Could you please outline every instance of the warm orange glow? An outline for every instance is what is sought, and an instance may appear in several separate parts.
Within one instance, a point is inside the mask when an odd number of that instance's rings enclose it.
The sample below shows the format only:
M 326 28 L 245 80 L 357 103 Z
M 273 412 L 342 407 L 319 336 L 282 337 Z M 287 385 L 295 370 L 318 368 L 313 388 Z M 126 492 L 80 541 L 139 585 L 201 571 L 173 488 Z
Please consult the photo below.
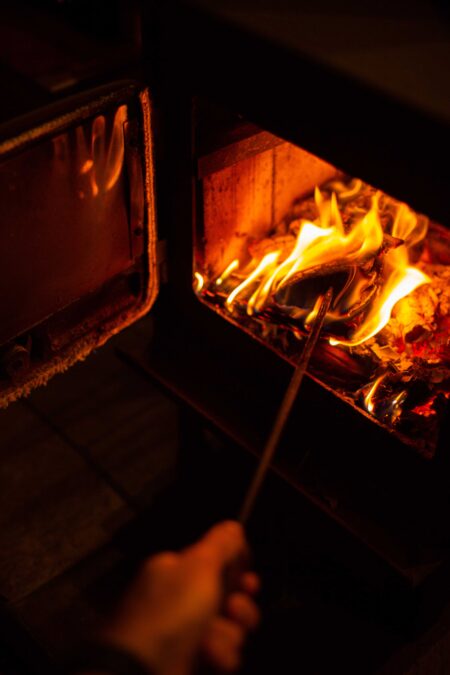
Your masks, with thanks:
M 91 159 L 87 159 L 83 164 L 80 171 L 81 174 L 85 174 L 86 173 L 92 168 L 93 164 L 93 160 Z
M 344 230 L 334 192 L 330 200 L 325 199 L 318 188 L 316 188 L 315 198 L 319 213 L 318 223 L 304 221 L 299 224 L 299 232 L 294 246 L 290 254 L 275 267 L 274 263 L 281 255 L 281 250 L 273 252 L 264 258 L 265 262 L 262 269 L 258 266 L 240 286 L 231 293 L 227 301 L 231 303 L 237 295 L 256 279 L 260 278 L 260 282 L 248 301 L 247 310 L 249 315 L 256 311 L 261 311 L 270 295 L 278 291 L 297 273 L 328 262 L 345 259 L 351 262 L 358 262 L 363 258 L 378 251 L 383 239 L 383 232 L 377 217 L 377 198 L 374 201 L 371 209 L 347 234 Z
M 93 174 L 90 175 L 91 181 L 90 179 L 91 184 L 92 196 L 96 197 L 99 193 L 99 190 L 98 185 L 95 179 L 95 175 Z
M 111 190 L 116 184 L 121 174 L 124 160 L 124 124 L 127 118 L 127 105 L 121 105 L 115 112 L 112 128 L 110 132 L 105 115 L 100 115 L 95 118 L 92 124 L 90 143 L 86 141 L 81 130 L 77 133 L 80 150 L 83 157 L 88 157 L 81 162 L 80 174 L 88 176 L 91 192 L 93 197 Z
M 122 169 L 124 158 L 124 131 L 123 126 L 127 116 L 127 110 L 126 105 L 122 105 L 117 109 L 114 120 L 114 124 L 111 139 L 107 150 L 105 178 L 105 192 L 109 191 L 116 183 L 120 175 Z
M 223 283 L 223 281 L 227 279 L 233 271 L 239 268 L 239 261 L 238 259 L 234 259 L 226 268 L 222 273 L 216 280 L 216 285 L 219 286 Z
M 364 405 L 367 411 L 371 413 L 374 411 L 374 396 L 378 389 L 380 384 L 386 375 L 384 373 L 378 377 L 373 384 L 364 399 Z
M 384 300 L 380 304 L 376 303 L 372 308 L 360 329 L 355 332 L 351 340 L 347 341 L 343 340 L 330 339 L 330 344 L 333 345 L 341 344 L 347 346 L 355 346 L 362 343 L 379 332 L 388 322 L 395 304 L 404 297 L 408 295 L 419 286 L 429 281 L 428 277 L 417 269 L 407 266 L 405 268 L 394 269 L 390 276 L 388 281 L 385 286 L 383 293 Z
M 412 412 L 416 414 L 420 415 L 424 417 L 431 417 L 437 415 L 436 411 L 433 407 L 432 409 L 433 400 L 430 401 L 423 405 L 419 405 L 412 409 Z
M 447 228 L 370 185 L 331 166 L 318 165 L 288 144 L 223 167 L 215 157 L 203 179 L 203 230 L 195 245 L 196 269 L 204 275 L 200 284 L 197 275 L 193 285 L 201 302 L 294 364 L 317 316 L 317 301 L 329 288 L 334 293 L 308 370 L 312 377 L 401 437 L 427 456 L 431 457 L 439 437 L 439 427 L 445 408 L 443 397 L 450 397 L 448 329 L 450 325 L 450 236 Z
M 99 193 L 99 180 L 97 174 L 104 161 L 105 151 L 105 119 L 104 115 L 100 115 L 94 119 L 92 127 L 91 146 L 92 166 L 90 174 L 90 179 L 92 194 L 95 198 Z
M 195 272 L 194 274 L 196 282 L 195 285 L 195 292 L 200 292 L 204 285 L 204 278 L 199 272 Z
M 401 204 L 397 212 L 392 232 L 393 236 L 403 240 L 405 244 L 387 252 L 384 257 L 385 273 L 385 280 L 383 288 L 377 302 L 373 304 L 364 322 L 349 341 L 329 339 L 332 345 L 341 344 L 347 346 L 355 346 L 362 343 L 379 332 L 388 323 L 393 309 L 398 301 L 405 297 L 421 285 L 430 281 L 429 277 L 418 269 L 409 265 L 408 242 L 411 246 L 421 240 L 426 234 L 425 226 L 419 221 L 417 217 L 405 204 Z
M 254 270 L 248 276 L 244 281 L 231 292 L 226 301 L 227 306 L 231 309 L 233 303 L 237 296 L 243 292 L 254 281 L 260 278 L 266 270 L 271 270 L 276 262 L 281 252 L 277 251 L 268 254 L 262 259 Z
M 231 312 L 237 298 L 249 316 L 262 311 L 280 290 L 303 276 L 307 276 L 309 270 L 320 269 L 325 265 L 339 264 L 348 270 L 360 268 L 381 254 L 384 243 L 384 233 L 380 218 L 379 201 L 382 194 L 378 192 L 373 196 L 370 209 L 348 227 L 344 226 L 335 193 L 328 197 L 316 187 L 314 197 L 319 215 L 314 222 L 303 220 L 296 222 L 298 233 L 290 251 L 282 248 L 272 250 L 261 258 L 254 257 L 243 269 L 242 275 L 234 275 L 232 279 L 239 282 L 227 296 L 226 305 Z M 408 247 L 418 242 L 426 234 L 426 227 L 406 205 L 401 204 L 398 209 L 392 229 L 392 236 L 399 240 L 382 254 L 382 282 L 375 301 L 370 304 L 361 323 L 354 330 L 350 337 L 345 339 L 330 338 L 330 345 L 354 346 L 362 343 L 380 331 L 387 323 L 397 302 L 420 285 L 429 282 L 428 276 L 409 264 Z M 339 295 L 327 317 L 327 322 L 338 320 L 349 304 L 356 303 L 370 283 L 363 275 L 354 275 L 345 292 L 345 306 Z M 215 281 L 216 286 L 221 286 L 240 266 L 240 261 L 236 258 Z M 351 198 L 360 187 L 360 181 L 355 181 L 356 185 L 344 195 Z M 313 320 L 314 310 L 307 312 L 305 325 Z

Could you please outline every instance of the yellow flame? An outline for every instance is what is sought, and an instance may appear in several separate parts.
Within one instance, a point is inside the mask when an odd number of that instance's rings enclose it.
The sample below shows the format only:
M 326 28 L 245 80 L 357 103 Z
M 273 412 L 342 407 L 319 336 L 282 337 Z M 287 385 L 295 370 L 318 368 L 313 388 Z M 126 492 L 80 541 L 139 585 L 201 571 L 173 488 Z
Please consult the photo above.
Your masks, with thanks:
M 306 327 L 310 325 L 310 324 L 314 322 L 319 312 L 320 307 L 322 303 L 323 297 L 319 296 L 318 296 L 312 310 L 307 316 L 304 321 L 305 328 Z
M 346 346 L 355 346 L 367 340 L 375 335 L 385 327 L 397 302 L 411 293 L 421 285 L 430 282 L 430 278 L 417 268 L 409 265 L 409 257 L 407 245 L 402 245 L 387 252 L 385 256 L 385 277 L 383 286 L 379 297 L 366 316 L 364 322 L 348 341 L 330 339 L 330 345 L 340 344 Z M 398 210 L 393 228 L 393 236 L 416 243 L 421 238 L 425 235 L 423 224 L 419 222 L 416 215 L 403 203 Z
M 220 286 L 223 282 L 223 281 L 227 279 L 233 271 L 239 268 L 239 264 L 240 264 L 238 259 L 234 259 L 226 268 L 222 273 L 216 280 L 215 282 L 217 286 Z
M 249 266 L 250 273 L 228 296 L 226 304 L 230 310 L 238 295 L 246 298 L 246 310 L 249 315 L 262 310 L 268 300 L 298 274 L 329 263 L 344 262 L 349 268 L 353 265 L 361 265 L 377 256 L 382 248 L 384 234 L 380 219 L 379 209 L 380 191 L 374 195 L 369 211 L 356 220 L 348 231 L 344 228 L 335 192 L 328 198 L 316 187 L 314 196 L 319 215 L 315 222 L 301 221 L 295 243 L 290 253 L 277 250 L 265 255 L 260 261 L 254 259 Z M 383 253 L 382 285 L 377 298 L 372 303 L 361 324 L 348 340 L 329 339 L 332 345 L 354 346 L 363 342 L 377 333 L 386 325 L 397 302 L 422 284 L 429 282 L 429 278 L 419 270 L 409 264 L 408 248 L 421 240 L 426 234 L 426 221 L 422 220 L 405 205 L 401 204 L 397 210 L 391 234 L 406 243 Z M 369 283 L 361 274 L 347 291 L 347 307 L 350 300 L 355 303 Z M 234 260 L 216 280 L 216 285 L 220 285 L 239 265 L 239 260 Z M 306 317 L 309 322 L 314 315 L 314 310 Z M 337 316 L 333 310 L 329 318 Z M 357 182 L 357 189 L 362 184 Z
M 325 199 L 318 188 L 315 189 L 315 197 L 319 212 L 319 225 L 308 221 L 302 221 L 295 245 L 289 256 L 276 267 L 265 264 L 263 268 L 266 272 L 257 288 L 249 300 L 247 310 L 249 314 L 262 309 L 269 295 L 280 290 L 296 273 L 334 260 L 345 259 L 349 261 L 357 262 L 371 253 L 375 254 L 381 246 L 383 234 L 378 218 L 378 197 L 374 198 L 371 210 L 351 229 L 349 233 L 345 233 L 334 192 L 330 200 Z M 232 298 L 230 302 L 247 286 L 247 280 L 231 293 Z M 258 275 L 252 276 L 251 281 L 261 275 L 261 270 L 258 265 Z M 276 251 L 277 259 L 282 251 Z
M 331 337 L 329 341 L 331 345 L 355 346 L 367 340 L 372 337 L 385 327 L 389 320 L 393 309 L 396 303 L 416 289 L 419 286 L 430 281 L 429 277 L 416 268 L 407 266 L 406 269 L 395 270 L 392 274 L 388 282 L 385 286 L 383 293 L 384 301 L 379 305 L 378 303 L 374 305 L 367 315 L 363 324 L 354 334 L 351 340 L 337 340 Z
M 427 229 L 427 219 L 418 219 L 417 215 L 405 204 L 403 202 L 398 208 L 392 230 L 392 235 L 401 239 L 404 241 L 407 247 L 411 247 L 420 241 L 425 237 Z
M 226 301 L 229 308 L 231 308 L 233 302 L 238 295 L 255 280 L 263 274 L 264 270 L 272 266 L 277 260 L 280 254 L 280 251 L 276 251 L 268 254 L 262 259 L 254 271 L 237 287 L 231 292 Z
M 385 373 L 384 373 L 378 377 L 372 385 L 369 391 L 364 399 L 364 405 L 367 411 L 371 413 L 374 411 L 374 402 L 373 400 L 376 392 L 385 376 Z

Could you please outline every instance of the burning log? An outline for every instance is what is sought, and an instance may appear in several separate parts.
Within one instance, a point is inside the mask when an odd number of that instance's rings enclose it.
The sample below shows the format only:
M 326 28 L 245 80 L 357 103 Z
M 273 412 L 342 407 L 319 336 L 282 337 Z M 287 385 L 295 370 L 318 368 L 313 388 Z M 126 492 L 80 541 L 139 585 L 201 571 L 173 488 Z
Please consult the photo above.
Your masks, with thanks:
M 315 316 L 314 307 L 318 296 L 332 285 L 335 294 L 310 369 L 318 378 L 332 386 L 343 398 L 362 408 L 385 425 L 409 436 L 422 452 L 428 452 L 437 436 L 439 413 L 450 396 L 450 237 L 448 231 L 397 201 L 358 180 L 338 180 L 326 185 L 309 197 L 295 202 L 291 210 L 268 236 L 248 243 L 249 261 L 233 260 L 216 280 L 207 278 L 203 288 L 196 281 L 197 293 L 226 316 L 290 359 L 298 350 L 298 341 L 306 339 Z
M 317 283 L 322 277 L 324 286 L 333 286 L 337 295 L 333 307 L 337 306 L 351 286 L 358 274 L 363 281 L 363 286 L 352 304 L 339 311 L 338 315 L 331 313 L 327 316 L 328 331 L 325 327 L 325 333 L 330 334 L 330 325 L 341 324 L 341 333 L 345 324 L 363 314 L 374 300 L 383 282 L 382 274 L 383 264 L 382 256 L 390 250 L 402 245 L 403 241 L 399 237 L 394 237 L 385 233 L 380 247 L 376 255 L 371 252 L 362 256 L 355 262 L 344 259 L 340 259 L 313 266 L 295 273 L 271 294 L 271 301 L 280 312 L 296 318 L 306 315 L 307 309 L 298 302 L 305 284 L 313 285 L 312 291 L 305 294 L 312 297 L 312 305 L 317 292 Z

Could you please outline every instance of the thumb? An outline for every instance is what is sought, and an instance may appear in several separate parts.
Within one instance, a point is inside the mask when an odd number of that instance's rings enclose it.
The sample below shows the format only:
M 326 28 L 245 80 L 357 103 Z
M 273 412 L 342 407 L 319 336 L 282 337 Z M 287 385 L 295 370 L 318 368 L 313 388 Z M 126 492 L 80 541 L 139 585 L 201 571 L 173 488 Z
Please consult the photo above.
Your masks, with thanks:
M 211 528 L 197 544 L 193 548 L 197 554 L 207 557 L 209 562 L 217 568 L 222 569 L 237 561 L 248 561 L 249 557 L 249 551 L 242 525 L 236 521 L 229 520 L 219 523 Z

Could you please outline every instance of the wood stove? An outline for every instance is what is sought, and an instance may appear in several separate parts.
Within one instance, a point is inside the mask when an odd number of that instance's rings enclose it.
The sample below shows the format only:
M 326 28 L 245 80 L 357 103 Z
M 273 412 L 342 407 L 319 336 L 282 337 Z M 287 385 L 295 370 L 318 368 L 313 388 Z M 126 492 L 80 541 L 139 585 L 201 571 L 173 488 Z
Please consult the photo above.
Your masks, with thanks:
M 237 277 L 223 298 L 217 290 L 233 282 L 233 261 L 246 265 L 253 250 L 254 270 L 271 250 L 275 237 L 287 237 L 290 248 L 278 256 L 281 264 L 289 257 L 303 221 L 313 224 L 327 212 L 322 230 L 350 215 L 343 206 L 350 198 L 384 193 L 376 218 L 390 220 L 364 266 L 404 249 L 408 234 L 393 228 L 401 202 L 407 204 L 404 220 L 417 213 L 411 247 L 418 246 L 416 263 L 447 266 L 448 107 L 425 67 L 412 84 L 404 75 L 401 51 L 392 70 L 386 67 L 392 44 L 403 46 L 414 63 L 423 53 L 413 48 L 418 23 L 404 24 L 395 8 L 389 11 L 385 31 L 348 47 L 346 33 L 368 35 L 367 28 L 383 20 L 383 15 L 367 16 L 350 5 L 340 31 L 335 31 L 333 10 L 291 7 L 291 3 L 259 7 L 197 1 L 149 8 L 143 16 L 145 60 L 143 83 L 119 83 L 60 102 L 53 108 L 4 128 L 3 164 L 9 213 L 24 213 L 22 197 L 15 196 L 28 172 L 34 188 L 25 205 L 39 223 L 31 237 L 8 216 L 2 229 L 4 265 L 18 292 L 4 295 L 1 339 L 3 400 L 6 404 L 65 367 L 154 306 L 155 328 L 144 349 L 124 353 L 234 442 L 259 455 L 306 330 L 318 287 L 333 282 L 337 295 L 346 293 L 349 268 L 321 271 L 322 259 L 314 261 L 315 275 L 291 297 L 270 295 L 283 310 L 257 334 L 249 324 L 268 308 L 255 297 L 252 317 L 246 309 L 257 288 L 249 286 L 243 309 L 228 299 L 245 279 Z M 274 469 L 310 503 L 345 530 L 358 545 L 351 562 L 357 567 L 362 559 L 383 575 L 393 573 L 411 587 L 423 581 L 446 560 L 448 549 L 448 380 L 413 388 L 395 379 L 392 363 L 361 378 L 361 366 L 345 349 L 323 341 L 316 363 L 302 389 Z M 442 39 L 439 16 L 427 13 L 420 30 Z M 376 282 L 357 287 L 346 311 L 381 286 Z M 407 397 L 416 424 L 398 428 L 398 412 Z M 344 392 L 323 376 L 324 367 L 349 385 Z M 284 322 L 288 328 L 276 337 L 287 344 L 271 343 L 270 330 Z M 387 412 L 382 396 L 388 375 L 393 380 Z M 53 187 L 59 198 L 52 202 L 42 198 L 43 185 Z M 351 340 L 354 333 L 341 333 L 342 323 L 327 338 Z M 432 237 L 416 239 L 416 227 L 423 231 L 425 215 Z M 59 222 L 63 218 L 74 239 L 62 238 Z M 15 262 L 25 250 L 28 263 L 18 270 Z M 416 437 L 422 420 L 431 438 Z M 42 168 L 36 176 L 29 169 L 31 160 Z M 367 409 L 381 400 L 378 416 Z M 20 288 L 22 310 L 14 315 Z M 340 224 L 342 237 L 353 230 Z M 355 222 L 372 213 L 370 205 Z M 286 307 L 298 310 L 293 318 Z

